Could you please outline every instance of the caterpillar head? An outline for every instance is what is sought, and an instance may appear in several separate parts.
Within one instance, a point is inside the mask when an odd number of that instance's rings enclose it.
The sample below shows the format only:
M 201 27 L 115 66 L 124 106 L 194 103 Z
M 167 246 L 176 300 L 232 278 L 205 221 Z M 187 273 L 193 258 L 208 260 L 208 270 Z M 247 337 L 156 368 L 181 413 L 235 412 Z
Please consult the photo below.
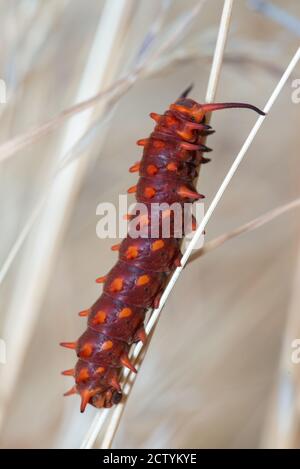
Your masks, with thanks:
M 175 103 L 170 105 L 170 110 L 176 111 L 185 116 L 189 119 L 194 121 L 198 123 L 202 122 L 204 118 L 206 113 L 209 113 L 218 110 L 232 108 L 246 108 L 251 109 L 261 115 L 265 115 L 265 113 L 258 108 L 252 105 L 245 103 L 209 103 L 201 104 L 189 98 L 184 97 L 180 97 Z
M 98 388 L 94 389 L 94 388 L 87 385 L 78 385 L 73 387 L 74 391 L 72 394 L 79 394 L 81 398 L 80 412 L 84 412 L 87 405 L 87 403 L 97 408 L 109 408 L 116 404 L 120 402 L 122 398 L 122 393 L 118 391 L 111 387 L 105 390 Z M 65 393 L 65 395 L 69 395 L 71 393 Z
M 175 103 L 170 105 L 170 110 L 176 111 L 183 115 L 189 119 L 198 123 L 199 123 L 203 120 L 205 113 L 203 109 L 203 106 L 195 101 L 189 98 L 184 97 L 180 97 Z
M 122 397 L 122 393 L 115 390 L 110 389 L 105 392 L 106 393 L 100 392 L 96 393 L 95 395 L 90 398 L 89 403 L 93 406 L 97 408 L 101 408 L 106 407 L 106 408 L 113 407 L 111 406 L 117 404 L 121 401 Z

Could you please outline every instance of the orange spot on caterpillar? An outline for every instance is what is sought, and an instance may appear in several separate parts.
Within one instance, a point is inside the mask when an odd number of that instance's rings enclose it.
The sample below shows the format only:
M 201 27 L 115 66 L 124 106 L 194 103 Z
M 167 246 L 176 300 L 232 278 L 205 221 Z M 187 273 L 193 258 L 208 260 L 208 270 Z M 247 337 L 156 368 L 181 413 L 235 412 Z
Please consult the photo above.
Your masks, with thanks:
M 85 409 L 87 404 L 88 404 L 91 397 L 92 397 L 93 393 L 92 393 L 88 390 L 84 390 L 81 394 L 81 401 L 80 412 L 83 413 Z
M 130 369 L 132 372 L 137 373 L 137 371 L 136 369 L 130 361 L 127 355 L 126 356 L 125 354 L 121 356 L 120 361 L 122 365 Z
M 61 375 L 62 374 L 64 376 L 74 376 L 75 374 L 75 370 L 73 369 L 67 369 L 69 370 L 62 371 Z
M 144 146 L 148 143 L 149 139 L 147 138 L 143 139 L 141 139 L 136 142 L 138 146 Z
M 117 243 L 119 244 L 112 245 L 111 248 L 112 251 L 119 251 L 121 243 Z
M 195 151 L 200 149 L 200 147 L 201 146 L 190 143 L 186 142 L 181 142 L 180 145 L 181 148 L 187 150 L 191 151 Z
M 155 189 L 151 187 L 146 187 L 144 191 L 144 193 L 145 197 L 150 198 L 154 197 L 156 193 Z
M 100 324 L 104 322 L 106 318 L 106 314 L 105 311 L 100 311 L 102 310 L 98 311 L 92 321 L 93 324 L 95 325 Z
M 156 113 L 152 112 L 149 114 L 152 119 L 156 121 L 155 122 L 159 123 L 161 117 L 162 116 Z
M 185 122 L 185 127 L 186 127 L 192 130 L 202 130 L 207 131 L 211 129 L 211 126 L 205 124 L 201 124 L 193 122 Z
M 177 192 L 180 197 L 185 198 L 193 199 L 197 200 L 204 197 L 204 196 L 200 194 L 195 191 L 190 190 L 189 188 L 185 186 L 181 186 L 178 190 Z
M 150 278 L 149 276 L 145 274 L 146 275 L 142 275 L 137 279 L 136 284 L 137 286 L 141 286 L 145 285 L 150 282 Z
M 63 394 L 65 396 L 69 396 L 77 393 L 77 391 L 76 386 L 73 386 L 72 388 Z
M 79 356 L 82 357 L 86 358 L 90 356 L 91 356 L 92 352 L 93 352 L 93 348 L 91 344 L 84 344 L 82 348 L 80 349 Z
M 178 135 L 183 139 L 188 140 L 193 138 L 193 134 L 192 130 L 186 127 L 185 126 L 183 130 L 177 130 L 177 135 Z
M 77 343 L 78 342 L 61 342 L 60 345 L 61 346 L 65 348 L 72 349 L 76 349 Z
M 200 121 L 204 115 L 203 108 L 202 106 L 199 106 L 199 109 L 192 109 L 182 105 L 174 103 L 175 104 L 171 104 L 170 109 L 173 110 L 177 111 L 184 114 L 195 118 L 195 120 Z
M 167 116 L 165 117 L 167 125 L 170 126 L 175 125 L 177 123 L 177 119 L 173 117 L 169 116 Z
M 129 168 L 129 172 L 132 173 L 138 172 L 140 168 L 140 162 L 137 162 Z
M 146 333 L 144 327 L 142 327 L 136 332 L 135 336 L 135 340 L 140 340 L 144 345 L 146 342 L 147 338 Z
M 102 374 L 105 370 L 105 368 L 103 367 L 99 367 L 96 369 L 96 373 L 98 374 Z
M 172 162 L 167 165 L 167 169 L 170 171 L 177 171 L 178 167 L 177 167 L 176 163 Z
M 87 317 L 89 315 L 90 311 L 90 309 L 85 309 L 87 310 L 84 310 L 78 313 L 79 316 L 82 317 Z
M 82 382 L 88 380 L 90 376 L 89 373 L 88 369 L 87 368 L 83 368 L 79 371 L 76 381 L 78 382 Z
M 132 310 L 130 308 L 126 307 L 122 309 L 118 315 L 118 316 L 120 319 L 128 317 L 132 314 Z
M 127 190 L 127 194 L 128 193 L 132 194 L 130 193 L 136 193 L 137 189 L 137 185 L 135 185 L 131 187 Z
M 112 292 L 116 292 L 122 290 L 123 286 L 123 279 L 120 277 L 118 277 L 113 280 L 109 288 L 110 291 Z
M 119 392 L 121 392 L 121 387 L 116 376 L 114 376 L 110 378 L 109 383 L 111 386 Z
M 155 165 L 151 164 L 147 166 L 147 174 L 151 176 L 155 175 L 158 171 L 158 169 Z
M 164 247 L 164 243 L 165 244 L 163 240 L 157 240 L 152 243 L 151 248 L 152 251 L 156 251 Z
M 104 342 L 101 347 L 101 351 L 105 351 L 111 349 L 113 346 L 113 342 L 110 340 L 108 340 Z
M 161 149 L 165 147 L 165 143 L 163 141 L 155 139 L 154 141 L 153 139 L 153 146 L 157 149 Z
M 128 260 L 136 258 L 138 255 L 138 248 L 136 246 L 132 245 L 131 247 L 130 245 L 126 251 L 126 257 Z
M 99 277 L 96 279 L 96 283 L 105 283 L 106 279 L 107 279 L 107 275 Z

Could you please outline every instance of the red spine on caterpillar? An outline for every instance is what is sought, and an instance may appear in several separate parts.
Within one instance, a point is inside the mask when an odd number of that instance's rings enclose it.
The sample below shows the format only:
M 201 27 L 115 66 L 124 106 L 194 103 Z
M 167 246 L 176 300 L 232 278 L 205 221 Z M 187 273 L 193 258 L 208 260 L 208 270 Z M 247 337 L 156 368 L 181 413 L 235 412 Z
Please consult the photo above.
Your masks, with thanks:
M 144 321 L 147 310 L 158 306 L 160 297 L 170 274 L 181 262 L 180 239 L 173 225 L 166 237 L 162 231 L 163 219 L 171 214 L 167 210 L 161 212 L 159 217 L 154 220 L 153 214 L 130 217 L 146 230 L 147 236 L 135 238 L 129 229 L 128 236 L 118 245 L 113 246 L 111 250 L 118 251 L 119 260 L 107 275 L 98 278 L 96 282 L 104 284 L 102 294 L 92 307 L 79 313 L 80 317 L 87 317 L 87 329 L 76 342 L 63 342 L 62 346 L 75 350 L 78 358 L 74 369 L 64 371 L 63 375 L 75 377 L 75 385 L 65 395 L 79 394 L 81 398 L 81 413 L 88 403 L 98 408 L 111 406 L 118 403 L 123 396 L 119 380 L 120 371 L 124 366 L 135 372 L 134 366 L 128 358 L 129 349 L 134 342 L 146 340 Z M 149 138 L 140 140 L 138 144 L 144 147 L 142 159 L 130 168 L 130 172 L 139 172 L 139 179 L 137 184 L 129 189 L 128 193 L 135 193 L 137 202 L 142 202 L 149 208 L 155 203 L 178 204 L 182 207 L 187 202 L 193 202 L 203 197 L 195 188 L 194 182 L 201 164 L 210 161 L 202 155 L 210 149 L 201 143 L 203 137 L 212 133 L 211 127 L 205 124 L 205 114 L 216 110 L 236 107 L 250 108 L 263 115 L 262 111 L 252 105 L 240 103 L 224 103 L 200 104 L 186 97 L 187 92 L 183 94 L 163 115 L 151 113 L 156 125 Z M 151 228 L 157 228 L 154 237 Z M 184 224 L 183 215 L 179 223 Z

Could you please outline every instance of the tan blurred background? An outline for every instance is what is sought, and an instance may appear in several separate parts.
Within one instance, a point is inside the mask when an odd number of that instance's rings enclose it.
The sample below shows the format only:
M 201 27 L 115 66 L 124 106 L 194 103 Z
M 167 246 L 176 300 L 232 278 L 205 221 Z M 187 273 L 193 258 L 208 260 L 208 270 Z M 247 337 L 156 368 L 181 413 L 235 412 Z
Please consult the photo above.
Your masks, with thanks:
M 256 230 L 233 240 L 190 265 L 183 273 L 167 303 L 126 408 L 114 445 L 119 448 L 299 447 L 299 382 L 300 366 L 291 363 L 291 339 L 300 338 L 299 305 L 299 210 L 295 210 Z M 60 376 L 60 371 L 72 367 L 76 356 L 57 347 L 60 341 L 76 339 L 84 330 L 84 320 L 77 317 L 77 312 L 90 306 L 100 293 L 94 278 L 105 273 L 115 261 L 116 255 L 108 249 L 116 240 L 96 238 L 96 208 L 99 202 L 115 202 L 136 180 L 127 170 L 141 155 L 135 140 L 147 136 L 152 127 L 148 112 L 162 112 L 191 81 L 195 84 L 191 97 L 200 101 L 204 99 L 223 1 L 211 0 L 205 2 L 188 31 L 151 64 L 151 68 L 119 99 L 111 119 L 93 136 L 84 155 L 89 164 L 68 211 L 61 240 L 57 245 L 45 293 L 29 331 L 22 327 L 20 334 L 28 334 L 28 344 L 22 352 L 22 365 L 13 382 L 12 391 L 6 392 L 10 371 L 17 369 L 12 357 L 19 346 L 20 335 L 14 335 L 22 309 L 22 289 L 26 286 L 35 257 L 31 254 L 37 223 L 15 258 L 1 286 L 0 303 L 1 307 L 0 336 L 9 343 L 6 365 L 0 364 L 1 391 L 0 396 L 1 448 L 78 447 L 96 411 L 91 407 L 81 416 L 77 397 L 62 398 L 62 393 L 71 386 L 71 380 Z M 76 92 L 104 3 L 98 0 L 15 0 L 8 2 L 1 0 L 0 7 L 2 42 L 0 61 L 1 78 L 7 83 L 7 104 L 1 104 L 1 143 L 56 115 L 75 102 Z M 299 106 L 291 101 L 292 83 L 290 79 L 259 132 L 206 230 L 208 240 L 299 196 Z M 263 107 L 299 44 L 300 3 L 296 0 L 272 1 L 272 5 L 284 9 L 290 20 L 285 25 L 277 23 L 278 18 L 253 9 L 248 1 L 235 0 L 229 37 L 217 95 L 217 101 L 244 101 Z M 66 121 L 50 133 L 2 162 L 0 171 L 1 225 L 0 259 L 2 264 L 52 177 L 66 126 Z M 202 168 L 198 186 L 208 205 L 257 117 L 248 110 L 229 110 L 213 114 L 212 124 L 216 132 L 207 142 L 214 150 L 211 163 Z M 116 77 L 128 72 L 145 35 L 160 14 L 161 1 L 138 0 L 128 23 Z M 174 23 L 197 4 L 196 0 L 171 0 L 153 48 L 158 47 Z M 293 79 L 300 76 L 300 64 L 293 72 Z M 100 142 L 102 130 L 106 138 Z

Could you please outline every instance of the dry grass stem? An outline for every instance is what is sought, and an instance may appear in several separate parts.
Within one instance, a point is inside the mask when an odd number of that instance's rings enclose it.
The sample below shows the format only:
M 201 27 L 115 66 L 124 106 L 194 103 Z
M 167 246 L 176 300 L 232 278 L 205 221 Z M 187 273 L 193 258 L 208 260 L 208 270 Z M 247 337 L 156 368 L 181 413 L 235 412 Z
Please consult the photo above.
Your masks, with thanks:
M 268 223 L 273 220 L 279 216 L 292 210 L 300 206 L 300 197 L 290 202 L 275 208 L 256 218 L 240 226 L 229 232 L 223 234 L 209 241 L 202 247 L 193 254 L 190 257 L 187 264 L 189 264 L 194 261 L 197 260 L 205 254 L 219 247 L 228 241 L 242 234 L 253 231 L 262 226 Z

